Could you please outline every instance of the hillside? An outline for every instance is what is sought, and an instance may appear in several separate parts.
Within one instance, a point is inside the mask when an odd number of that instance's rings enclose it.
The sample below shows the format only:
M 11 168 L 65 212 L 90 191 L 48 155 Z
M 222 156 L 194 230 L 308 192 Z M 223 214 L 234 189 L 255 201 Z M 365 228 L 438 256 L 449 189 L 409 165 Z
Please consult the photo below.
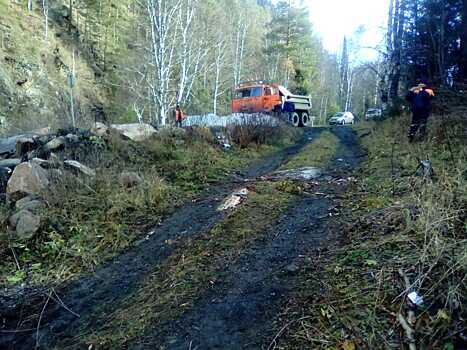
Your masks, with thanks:
M 32 12 L 28 12 L 26 4 L 0 0 L 0 116 L 3 123 L 3 133 L 10 133 L 31 130 L 46 126 L 61 127 L 71 124 L 70 105 L 70 90 L 68 86 L 68 75 L 73 65 L 73 52 L 75 52 L 76 73 L 78 77 L 74 94 L 78 125 L 88 125 L 101 115 L 103 108 L 108 102 L 106 90 L 100 85 L 99 71 L 82 47 L 82 43 L 66 31 L 67 9 L 59 2 L 50 8 L 49 31 L 46 39 L 44 18 L 41 7 L 37 4 Z

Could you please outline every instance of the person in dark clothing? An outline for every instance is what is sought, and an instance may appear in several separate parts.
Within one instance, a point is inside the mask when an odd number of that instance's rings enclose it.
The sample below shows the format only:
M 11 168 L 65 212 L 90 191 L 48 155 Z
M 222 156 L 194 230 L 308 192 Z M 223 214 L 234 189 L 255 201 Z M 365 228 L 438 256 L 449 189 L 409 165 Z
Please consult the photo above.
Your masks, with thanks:
M 431 105 L 431 101 L 435 95 L 433 90 L 427 87 L 426 83 L 420 83 L 419 85 L 410 89 L 405 99 L 411 104 L 412 118 L 411 124 L 409 132 L 409 142 L 413 142 L 418 131 L 419 131 L 422 139 L 426 139 L 426 130 L 428 119 L 430 115 L 432 106 Z

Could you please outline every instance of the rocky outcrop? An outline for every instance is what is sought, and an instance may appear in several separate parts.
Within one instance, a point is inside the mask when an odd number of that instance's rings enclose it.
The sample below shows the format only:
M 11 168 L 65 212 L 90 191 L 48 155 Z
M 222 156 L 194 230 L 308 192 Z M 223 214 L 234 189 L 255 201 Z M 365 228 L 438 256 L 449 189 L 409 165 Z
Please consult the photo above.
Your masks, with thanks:
M 157 133 L 157 130 L 149 124 L 112 124 L 111 129 L 117 132 L 123 136 L 134 141 L 138 142 L 146 140 L 152 136 Z
M 6 192 L 11 201 L 16 201 L 30 194 L 39 194 L 48 187 L 49 181 L 47 172 L 40 166 L 32 162 L 26 162 L 18 165 L 13 172 L 7 184 Z

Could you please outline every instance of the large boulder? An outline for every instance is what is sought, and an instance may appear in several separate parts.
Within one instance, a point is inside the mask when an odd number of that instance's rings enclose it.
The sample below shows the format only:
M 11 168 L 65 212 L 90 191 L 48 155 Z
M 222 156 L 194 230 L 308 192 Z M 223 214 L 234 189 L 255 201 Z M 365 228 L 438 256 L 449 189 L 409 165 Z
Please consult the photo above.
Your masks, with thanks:
M 18 165 L 13 172 L 7 184 L 6 192 L 10 200 L 16 201 L 30 194 L 38 194 L 48 187 L 49 181 L 47 172 L 40 166 L 35 163 L 30 162 L 26 162 Z
M 67 160 L 65 161 L 64 162 L 65 166 L 72 170 L 79 172 L 88 176 L 95 176 L 96 174 L 95 170 L 92 169 L 82 164 L 77 161 L 73 160 Z
M 157 133 L 157 130 L 149 124 L 146 124 L 114 124 L 110 127 L 123 136 L 137 142 L 146 140 L 152 136 Z

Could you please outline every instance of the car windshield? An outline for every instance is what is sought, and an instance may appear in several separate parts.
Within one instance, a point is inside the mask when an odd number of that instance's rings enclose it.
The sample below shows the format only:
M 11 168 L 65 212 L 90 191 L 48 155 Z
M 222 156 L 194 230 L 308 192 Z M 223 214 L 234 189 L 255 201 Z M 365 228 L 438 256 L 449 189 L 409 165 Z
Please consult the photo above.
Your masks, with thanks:
M 264 90 L 260 87 L 254 87 L 246 89 L 241 89 L 236 91 L 236 98 L 238 99 L 252 97 L 258 97 L 262 96 L 262 91 Z
M 344 113 L 340 112 L 338 114 L 337 112 L 334 116 L 334 118 L 339 118 L 344 116 Z

